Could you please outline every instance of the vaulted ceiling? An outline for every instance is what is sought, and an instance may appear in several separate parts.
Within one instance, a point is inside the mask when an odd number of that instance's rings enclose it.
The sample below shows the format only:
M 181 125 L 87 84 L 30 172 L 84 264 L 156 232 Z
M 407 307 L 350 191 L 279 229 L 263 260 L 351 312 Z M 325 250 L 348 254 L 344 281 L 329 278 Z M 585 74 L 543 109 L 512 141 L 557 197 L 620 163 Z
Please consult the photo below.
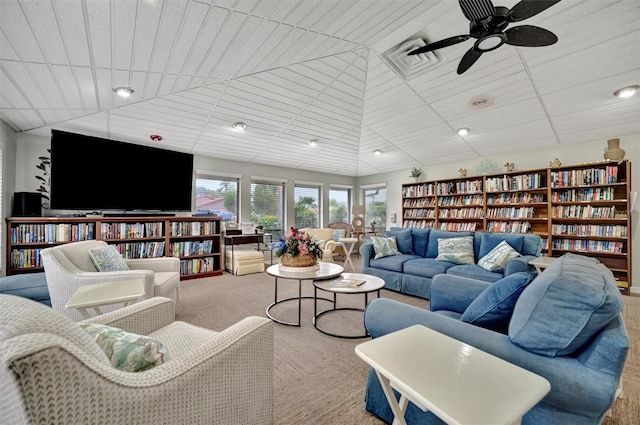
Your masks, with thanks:
M 357 176 L 443 163 L 640 133 L 640 96 L 624 100 L 613 97 L 615 89 L 640 83 L 640 3 L 636 0 L 564 0 L 520 24 L 538 25 L 555 33 L 560 40 L 552 46 L 530 48 L 505 45 L 484 55 L 464 74 L 456 75 L 459 60 L 473 44 L 473 39 L 418 57 L 406 57 L 407 43 L 430 42 L 469 32 L 469 23 L 454 0 L 0 0 L 0 118 L 16 131 L 48 137 L 54 128 L 225 159 Z M 114 95 L 113 87 L 130 86 L 136 91 L 126 100 Z M 486 108 L 469 107 L 477 95 L 490 99 Z M 247 122 L 247 130 L 237 133 L 230 126 L 235 121 Z M 513 7 L 517 0 L 494 1 L 494 5 Z M 472 130 L 465 138 L 455 133 L 459 126 Z M 149 139 L 152 133 L 163 136 L 161 143 Z M 312 149 L 307 143 L 316 138 L 319 144 Z M 377 148 L 384 154 L 372 155 Z

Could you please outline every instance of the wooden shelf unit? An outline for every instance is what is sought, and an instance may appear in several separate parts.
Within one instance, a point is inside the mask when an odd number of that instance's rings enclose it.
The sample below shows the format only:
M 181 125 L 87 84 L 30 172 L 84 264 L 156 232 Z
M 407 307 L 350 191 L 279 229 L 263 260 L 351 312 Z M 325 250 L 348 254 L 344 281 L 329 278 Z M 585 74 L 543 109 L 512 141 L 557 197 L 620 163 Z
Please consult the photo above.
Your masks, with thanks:
M 7 256 L 7 275 L 44 271 L 38 254 L 44 248 L 76 241 L 96 239 L 115 245 L 124 258 L 143 258 L 169 256 L 174 256 L 180 258 L 181 280 L 210 276 L 222 275 L 221 236 L 221 227 L 220 218 L 202 217 L 148 217 L 18 217 L 6 219 Z
M 630 192 L 631 188 L 631 163 L 627 160 L 621 162 L 607 161 L 567 166 L 516 171 L 509 173 L 499 173 L 477 177 L 458 178 L 402 184 L 402 206 L 403 228 L 433 228 L 447 230 L 466 230 L 539 234 L 545 242 L 543 252 L 549 257 L 559 257 L 568 251 L 594 257 L 611 269 L 623 293 L 629 295 L 632 279 Z

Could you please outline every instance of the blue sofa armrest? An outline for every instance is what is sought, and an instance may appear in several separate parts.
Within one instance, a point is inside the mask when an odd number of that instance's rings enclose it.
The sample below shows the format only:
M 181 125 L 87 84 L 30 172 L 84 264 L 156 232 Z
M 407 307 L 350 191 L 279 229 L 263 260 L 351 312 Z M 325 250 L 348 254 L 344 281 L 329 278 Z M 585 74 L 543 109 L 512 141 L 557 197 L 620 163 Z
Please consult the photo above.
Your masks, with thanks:
M 370 267 L 370 260 L 374 258 L 375 254 L 375 252 L 374 247 L 372 243 L 365 243 L 360 246 L 360 253 L 362 260 L 362 268 L 369 267 Z
M 569 411 L 579 416 L 591 417 L 598 416 L 602 418 L 613 403 L 619 379 L 619 373 L 612 374 L 607 370 L 598 370 L 583 364 L 578 357 L 548 357 L 529 352 L 512 343 L 506 335 L 482 328 L 433 312 L 392 300 L 383 298 L 373 300 L 366 308 L 364 316 L 365 329 L 375 338 L 416 324 L 420 324 L 524 368 L 547 379 L 551 385 L 551 392 L 540 402 L 564 411 Z M 621 373 L 623 365 L 617 364 L 617 370 Z M 609 345 L 604 343 L 602 349 Z
M 470 303 L 483 291 L 492 284 L 489 282 L 453 275 L 442 274 L 434 276 L 429 291 L 429 295 L 430 311 L 436 311 L 443 310 L 456 312 L 462 314 Z
M 536 270 L 534 266 L 528 264 L 528 262 L 538 257 L 532 255 L 525 255 L 518 257 L 514 258 L 508 261 L 505 267 L 504 275 L 505 277 L 511 274 L 519 272 L 535 272 Z

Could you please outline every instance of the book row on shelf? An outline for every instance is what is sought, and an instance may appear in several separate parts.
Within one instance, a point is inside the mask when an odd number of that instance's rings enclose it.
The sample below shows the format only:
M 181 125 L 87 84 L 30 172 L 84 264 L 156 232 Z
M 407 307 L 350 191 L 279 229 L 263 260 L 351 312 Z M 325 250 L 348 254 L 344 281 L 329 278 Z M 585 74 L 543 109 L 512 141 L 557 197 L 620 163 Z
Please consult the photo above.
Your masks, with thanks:
M 597 252 L 614 253 L 619 254 L 623 253 L 624 243 L 619 241 L 606 241 L 592 240 L 570 239 L 554 239 L 552 245 L 552 249 L 557 249 L 571 251 Z
M 467 180 L 451 182 L 437 182 L 437 194 L 440 195 L 468 194 L 482 192 L 483 183 L 481 179 L 474 180 Z
M 219 258 L 207 257 L 209 258 L 202 258 L 182 260 L 180 262 L 180 272 L 182 276 L 189 275 L 197 275 L 205 273 L 210 273 L 215 271 L 220 268 Z
M 596 207 L 589 205 L 568 205 L 564 206 L 556 206 L 552 207 L 552 218 L 576 218 L 591 219 L 616 218 L 616 206 L 600 207 Z
M 425 210 L 418 209 L 415 209 L 411 210 L 405 210 L 404 214 L 404 218 L 434 218 L 435 216 L 435 209 L 423 209 Z
M 101 239 L 126 239 L 163 237 L 163 222 L 146 222 L 144 223 L 102 223 L 101 226 L 100 235 Z
M 439 218 L 475 218 L 482 219 L 484 216 L 484 208 L 480 207 L 481 208 L 468 208 L 454 209 L 456 208 L 448 209 L 444 209 L 440 210 L 439 214 Z
M 114 244 L 117 250 L 124 258 L 129 259 L 151 258 L 164 256 L 165 249 L 165 245 L 164 241 L 157 241 L 153 242 L 136 242 L 120 243 Z
M 596 225 L 574 224 L 552 224 L 552 233 L 555 235 L 588 236 L 609 237 L 627 237 L 628 234 L 626 225 Z
M 597 187 L 599 188 L 579 189 L 574 189 L 559 191 L 553 191 L 551 199 L 554 202 L 579 202 L 598 201 L 615 200 L 615 189 L 612 187 Z
M 411 186 L 406 186 L 402 188 L 402 197 L 416 197 L 431 196 L 435 195 L 435 185 L 431 183 L 427 184 L 419 184 Z
M 499 195 L 493 194 L 487 195 L 487 204 L 503 204 L 526 203 L 545 203 L 545 195 L 541 193 L 521 192 L 514 192 L 512 193 L 503 193 Z
M 170 255 L 179 257 L 186 256 L 202 255 L 207 254 L 211 254 L 213 247 L 213 242 L 210 240 L 203 241 L 194 241 L 174 242 L 169 245 L 170 251 Z
M 439 198 L 439 205 L 442 206 L 473 205 L 482 205 L 484 202 L 483 195 L 458 195 L 456 196 L 446 196 Z
M 31 223 L 29 224 L 19 224 L 9 229 L 11 241 L 13 243 L 35 243 L 44 242 L 49 243 L 71 241 L 89 240 L 94 239 L 94 223 L 76 223 L 44 224 L 46 223 L 36 224 Z
M 431 207 L 435 207 L 435 198 L 419 199 L 415 198 L 417 199 L 405 199 L 403 206 L 406 208 L 418 208 Z
M 512 233 L 528 233 L 532 231 L 531 223 L 524 221 L 489 221 L 487 224 L 487 231 L 491 232 Z
M 502 208 L 487 208 L 487 218 L 534 218 L 536 211 L 534 207 L 504 207 Z
M 439 225 L 439 230 L 456 231 L 475 231 L 479 228 L 476 222 L 444 222 Z
M 487 178 L 485 191 L 490 192 L 524 190 L 534 189 L 542 187 L 543 179 L 541 174 L 527 174 L 523 175 L 517 175 L 513 176 L 507 175 L 500 177 Z
M 558 171 L 551 171 L 550 176 L 550 183 L 551 187 L 577 186 L 596 185 L 615 183 L 618 181 L 618 165 L 609 165 L 602 168 L 594 168 L 570 170 Z
M 205 221 L 201 222 L 177 221 L 173 221 L 170 225 L 170 236 L 186 236 L 211 235 L 220 233 L 220 224 L 217 222 Z
M 41 249 L 35 248 L 28 249 L 15 249 L 11 251 L 10 256 L 10 267 L 15 268 L 19 268 L 28 269 L 33 268 L 42 267 L 41 259 L 40 255 Z

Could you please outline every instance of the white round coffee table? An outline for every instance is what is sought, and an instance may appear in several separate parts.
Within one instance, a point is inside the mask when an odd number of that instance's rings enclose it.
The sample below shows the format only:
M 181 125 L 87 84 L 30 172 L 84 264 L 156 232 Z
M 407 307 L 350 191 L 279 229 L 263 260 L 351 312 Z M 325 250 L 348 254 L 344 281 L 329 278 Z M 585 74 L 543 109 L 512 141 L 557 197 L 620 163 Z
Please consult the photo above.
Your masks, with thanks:
M 266 271 L 270 275 L 275 277 L 275 285 L 274 302 L 267 307 L 266 314 L 272 321 L 282 324 L 292 326 L 300 326 L 301 320 L 301 305 L 302 299 L 314 299 L 314 304 L 318 298 L 309 296 L 302 296 L 302 280 L 330 279 L 340 275 L 345 269 L 341 266 L 333 263 L 319 262 L 318 267 L 312 268 L 307 268 L 303 271 L 292 271 L 290 267 L 282 268 L 277 264 L 268 267 Z M 297 323 L 284 321 L 273 317 L 270 312 L 271 308 L 281 303 L 298 299 L 298 319 Z M 286 298 L 278 300 L 278 279 L 298 280 L 298 296 Z M 324 300 L 331 301 L 329 298 Z
M 369 294 L 373 292 L 377 292 L 377 297 L 380 298 L 380 290 L 384 288 L 385 283 L 384 280 L 376 276 L 358 273 L 342 273 L 340 276 L 332 279 L 314 280 L 314 313 L 313 324 L 316 329 L 325 334 L 335 337 L 353 339 L 369 337 L 369 335 L 366 331 L 362 334 L 356 335 L 346 335 L 334 333 L 321 329 L 318 325 L 318 319 L 325 314 L 347 310 L 364 312 L 365 309 L 369 302 Z M 337 294 L 364 294 L 364 308 L 346 307 L 337 307 Z M 317 303 L 317 299 L 326 300 L 326 298 L 318 297 L 318 290 L 333 293 L 332 308 L 318 312 Z

